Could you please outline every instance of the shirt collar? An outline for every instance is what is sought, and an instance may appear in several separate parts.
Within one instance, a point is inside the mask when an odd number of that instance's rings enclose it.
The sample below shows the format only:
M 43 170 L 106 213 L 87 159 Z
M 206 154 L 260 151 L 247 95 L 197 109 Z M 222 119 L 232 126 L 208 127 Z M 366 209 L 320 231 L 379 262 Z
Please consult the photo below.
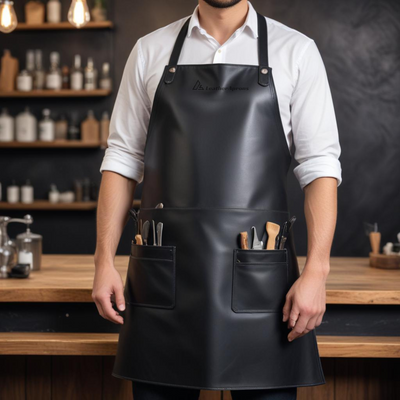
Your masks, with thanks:
M 247 27 L 250 31 L 253 37 L 256 38 L 258 37 L 258 30 L 257 15 L 255 10 L 250 1 L 247 1 L 249 7 L 245 22 L 240 29 L 243 30 Z M 191 16 L 188 28 L 187 37 L 190 37 L 193 28 L 196 27 L 199 29 L 202 29 L 200 25 L 198 15 L 198 11 L 199 5 L 197 4 Z

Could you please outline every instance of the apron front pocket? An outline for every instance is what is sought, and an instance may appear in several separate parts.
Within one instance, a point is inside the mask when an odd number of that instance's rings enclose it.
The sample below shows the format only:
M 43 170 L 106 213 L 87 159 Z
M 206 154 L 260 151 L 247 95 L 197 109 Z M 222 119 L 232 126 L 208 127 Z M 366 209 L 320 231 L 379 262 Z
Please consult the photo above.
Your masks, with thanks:
M 146 307 L 171 309 L 175 307 L 176 261 L 175 262 L 176 246 L 166 246 L 138 245 L 132 242 L 131 251 L 124 293 L 127 304 Z
M 254 250 L 234 249 L 233 274 L 232 297 L 232 310 L 237 313 L 268 313 L 281 312 L 285 301 L 286 294 L 289 289 L 288 284 L 288 264 L 287 249 L 273 250 Z

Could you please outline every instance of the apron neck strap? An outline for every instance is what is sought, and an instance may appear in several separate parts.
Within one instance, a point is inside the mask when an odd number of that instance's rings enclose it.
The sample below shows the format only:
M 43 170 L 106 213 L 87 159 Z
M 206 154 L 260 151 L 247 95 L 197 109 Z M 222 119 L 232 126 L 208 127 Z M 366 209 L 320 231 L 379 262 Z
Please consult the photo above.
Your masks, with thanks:
M 266 18 L 264 16 L 257 12 L 258 28 L 258 50 L 259 66 L 267 67 L 268 65 L 268 34 Z
M 189 17 L 185 22 L 181 29 L 175 42 L 173 50 L 170 57 L 168 65 L 171 67 L 175 67 L 178 63 L 179 58 L 184 41 L 187 34 L 189 24 L 191 17 Z
M 258 48 L 259 70 L 259 84 L 263 86 L 268 86 L 269 82 L 269 78 L 268 53 L 268 33 L 266 20 L 264 16 L 257 12 L 258 32 Z M 189 17 L 185 22 L 180 31 L 175 42 L 168 64 L 168 69 L 165 78 L 165 83 L 171 83 L 173 80 L 181 51 L 187 34 L 189 24 L 191 17 Z

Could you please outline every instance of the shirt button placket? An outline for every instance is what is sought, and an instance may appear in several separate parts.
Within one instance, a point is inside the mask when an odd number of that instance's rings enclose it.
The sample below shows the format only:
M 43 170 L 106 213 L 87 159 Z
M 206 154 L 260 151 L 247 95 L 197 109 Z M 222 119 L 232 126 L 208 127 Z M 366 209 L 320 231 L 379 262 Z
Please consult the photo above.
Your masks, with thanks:
M 217 50 L 214 57 L 214 63 L 221 63 L 222 61 L 222 50 L 221 48 Z

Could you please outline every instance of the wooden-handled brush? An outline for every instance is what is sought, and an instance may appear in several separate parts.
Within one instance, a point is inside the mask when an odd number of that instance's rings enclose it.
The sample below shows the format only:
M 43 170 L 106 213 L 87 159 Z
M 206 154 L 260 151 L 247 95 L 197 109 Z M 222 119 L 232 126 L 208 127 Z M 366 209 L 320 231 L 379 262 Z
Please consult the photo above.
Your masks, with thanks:
M 381 234 L 380 232 L 372 232 L 369 234 L 371 249 L 372 249 L 372 253 L 377 254 L 381 253 L 380 252 Z
M 266 230 L 268 235 L 268 239 L 266 247 L 267 250 L 271 250 L 275 249 L 276 236 L 279 234 L 280 230 L 280 225 L 275 223 L 270 222 L 266 222 Z
M 240 232 L 240 235 L 241 249 L 249 249 L 248 244 L 248 232 Z
M 378 224 L 376 223 L 372 224 L 365 222 L 364 221 L 364 226 L 366 235 L 369 237 L 372 251 L 372 253 L 377 254 L 379 254 L 380 250 L 381 234 L 378 230 Z
M 136 234 L 138 235 L 135 235 L 136 244 L 139 245 L 143 245 L 143 243 L 142 236 L 140 234 Z

